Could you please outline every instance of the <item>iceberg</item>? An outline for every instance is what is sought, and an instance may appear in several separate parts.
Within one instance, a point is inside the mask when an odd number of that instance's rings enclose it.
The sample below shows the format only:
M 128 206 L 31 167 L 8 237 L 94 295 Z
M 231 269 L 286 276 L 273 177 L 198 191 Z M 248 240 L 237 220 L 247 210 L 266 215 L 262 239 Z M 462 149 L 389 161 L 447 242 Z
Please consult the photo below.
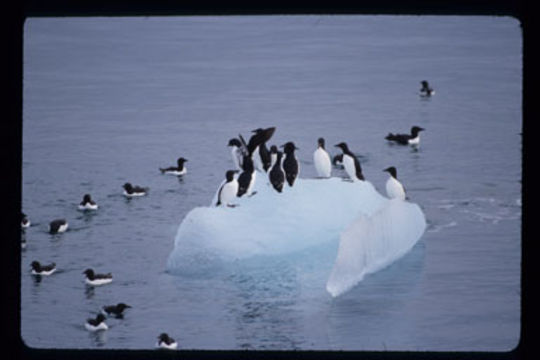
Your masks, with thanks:
M 185 216 L 178 228 L 173 249 L 167 261 L 167 271 L 183 274 L 203 273 L 210 268 L 259 255 L 274 256 L 289 254 L 328 242 L 339 243 L 338 255 L 327 283 L 327 290 L 334 296 L 341 294 L 361 280 L 364 275 L 390 263 L 408 251 L 421 236 L 425 228 L 425 219 L 418 205 L 398 200 L 390 200 L 379 193 L 369 181 L 350 182 L 336 177 L 324 179 L 297 179 L 294 187 L 285 186 L 282 193 L 278 193 L 268 184 L 264 173 L 258 173 L 253 196 L 237 198 L 234 207 L 226 207 L 206 206 L 195 207 Z M 326 279 L 320 279 L 322 288 Z
M 366 274 L 375 272 L 389 265 L 409 251 L 416 243 L 425 231 L 426 223 L 423 213 L 418 205 L 397 199 L 390 199 L 380 209 L 370 216 L 361 215 L 350 224 L 341 234 L 337 257 L 326 286 L 327 291 L 334 297 L 344 293 L 362 280 Z

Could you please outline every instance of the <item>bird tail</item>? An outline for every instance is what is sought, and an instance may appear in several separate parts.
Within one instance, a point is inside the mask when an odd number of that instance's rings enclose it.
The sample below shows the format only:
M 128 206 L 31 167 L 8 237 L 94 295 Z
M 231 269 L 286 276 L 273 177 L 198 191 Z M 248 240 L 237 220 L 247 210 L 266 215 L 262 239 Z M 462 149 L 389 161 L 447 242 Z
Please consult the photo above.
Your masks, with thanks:
M 384 138 L 387 140 L 394 140 L 395 137 L 394 134 L 390 133 Z

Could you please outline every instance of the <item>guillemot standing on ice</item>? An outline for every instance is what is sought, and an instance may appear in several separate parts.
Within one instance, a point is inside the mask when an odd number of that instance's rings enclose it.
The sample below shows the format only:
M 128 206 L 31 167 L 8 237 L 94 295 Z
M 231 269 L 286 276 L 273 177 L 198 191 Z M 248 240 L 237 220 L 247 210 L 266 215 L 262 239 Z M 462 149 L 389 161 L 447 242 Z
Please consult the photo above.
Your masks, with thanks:
M 337 167 L 343 167 L 343 154 L 336 154 L 332 159 L 332 164 Z
M 118 303 L 117 305 L 113 305 L 103 306 L 101 310 L 102 314 L 106 315 L 107 316 L 114 316 L 117 318 L 122 318 L 124 310 L 128 308 L 131 308 L 131 306 L 124 303 Z
M 325 148 L 325 142 L 324 138 L 318 138 L 318 145 L 317 149 L 313 152 L 313 158 L 316 171 L 319 177 L 325 178 L 329 178 L 331 175 L 331 162 L 330 157 Z
M 402 200 L 406 200 L 406 195 L 405 190 L 403 186 L 397 179 L 397 171 L 395 167 L 392 166 L 382 170 L 391 174 L 386 183 L 386 190 L 388 197 L 392 199 L 397 198 Z
M 247 156 L 247 148 L 241 143 L 239 139 L 235 138 L 231 138 L 227 146 L 231 147 L 231 156 L 236 170 L 240 170 L 239 171 L 243 169 L 243 159 L 246 154 Z
M 424 80 L 420 82 L 422 86 L 420 90 L 420 96 L 425 97 L 430 97 L 430 96 L 435 94 L 435 91 L 431 88 L 426 80 Z
M 254 168 L 252 159 L 248 156 L 244 156 L 243 163 L 244 169 L 237 179 L 238 183 L 238 189 L 237 196 L 241 197 L 245 194 L 251 197 L 253 187 L 255 183 L 256 177 L 256 172 Z
M 419 145 L 420 139 L 419 132 L 426 130 L 425 129 L 414 125 L 411 129 L 411 134 L 395 134 L 389 133 L 385 138 L 386 140 L 394 142 L 401 145 L 411 145 L 415 146 Z
M 35 275 L 42 275 L 46 276 L 50 275 L 56 271 L 56 265 L 54 262 L 48 265 L 43 265 L 41 264 L 37 261 L 33 261 L 31 264 L 32 270 L 32 274 Z
M 123 194 L 127 197 L 143 196 L 147 194 L 147 192 L 148 188 L 144 188 L 139 186 L 134 186 L 130 183 L 125 183 L 123 186 L 124 190 Z
M 79 203 L 78 208 L 80 210 L 97 210 L 98 208 L 98 206 L 95 201 L 92 200 L 90 194 L 85 194 L 81 203 Z
M 350 179 L 354 181 L 361 180 L 365 180 L 362 171 L 360 163 L 356 156 L 349 150 L 348 145 L 344 142 L 335 145 L 335 147 L 340 147 L 343 153 L 342 156 L 342 162 L 346 172 Z
M 112 282 L 113 278 L 111 273 L 103 274 L 96 274 L 91 268 L 87 269 L 82 273 L 86 275 L 85 282 L 89 285 L 95 286 L 107 284 L 111 282 Z
M 96 317 L 96 318 L 88 318 L 85 324 L 85 328 L 89 331 L 93 332 L 101 330 L 107 330 L 108 326 L 105 322 L 105 317 L 102 313 L 98 313 Z
M 158 341 L 156 345 L 156 347 L 162 348 L 164 349 L 173 350 L 177 349 L 178 344 L 177 343 L 177 342 L 166 333 L 161 333 L 158 337 Z
M 259 128 L 252 131 L 254 134 L 250 139 L 247 145 L 248 153 L 252 158 L 254 162 L 256 167 L 261 171 L 266 172 L 269 167 L 271 162 L 269 153 L 266 147 L 266 143 L 273 135 L 275 131 L 275 127 L 271 127 L 266 129 Z
M 295 155 L 294 151 L 298 149 L 293 142 L 288 142 L 280 147 L 283 147 L 285 156 L 283 160 L 283 169 L 285 173 L 285 177 L 288 184 L 292 187 L 298 175 L 299 171 L 299 163 Z
M 236 170 L 228 170 L 226 173 L 226 178 L 225 183 L 223 183 L 218 192 L 217 201 L 216 206 L 224 205 L 225 206 L 233 207 L 236 206 L 230 203 L 237 197 L 238 189 L 239 185 L 237 179 L 233 176 L 240 171 Z
M 269 173 L 269 179 L 274 189 L 280 193 L 282 192 L 283 187 L 285 180 L 285 173 L 282 167 L 282 152 L 278 151 L 276 156 L 276 160 Z
M 162 174 L 168 174 L 172 175 L 179 176 L 186 174 L 187 170 L 185 164 L 188 160 L 182 157 L 181 157 L 177 159 L 177 167 L 173 166 L 165 168 L 161 168 L 158 170 L 160 170 Z
M 51 221 L 49 225 L 49 233 L 53 234 L 65 232 L 68 228 L 69 226 L 68 222 L 64 219 L 58 219 Z
M 272 145 L 270 148 L 270 156 L 271 162 L 270 167 L 267 172 L 268 173 L 277 161 L 277 157 L 278 149 L 276 145 Z

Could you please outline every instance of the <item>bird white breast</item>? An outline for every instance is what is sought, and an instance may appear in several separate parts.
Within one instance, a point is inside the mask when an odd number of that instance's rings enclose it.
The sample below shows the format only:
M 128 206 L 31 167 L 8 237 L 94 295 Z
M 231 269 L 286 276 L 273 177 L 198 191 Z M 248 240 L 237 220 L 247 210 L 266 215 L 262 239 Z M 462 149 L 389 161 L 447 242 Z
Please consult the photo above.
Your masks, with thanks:
M 388 197 L 392 199 L 394 198 L 398 198 L 404 201 L 406 197 L 404 189 L 401 183 L 396 179 L 392 177 L 389 177 L 386 183 L 386 190 Z
M 269 167 L 267 172 L 269 173 L 277 160 L 277 154 L 273 153 L 270 154 L 271 159 L 271 163 L 270 167 Z
M 156 346 L 157 347 L 170 350 L 176 350 L 177 348 L 177 342 L 173 342 L 170 344 L 168 344 L 164 342 L 161 341 L 157 343 Z
M 58 228 L 57 233 L 61 233 L 66 231 L 67 230 L 69 225 L 68 225 L 67 221 L 65 224 L 63 224 Z
M 408 144 L 411 145 L 418 145 L 420 141 L 420 137 L 418 134 L 416 137 L 408 140 Z
M 257 146 L 257 147 L 253 153 L 254 168 L 258 170 L 258 171 L 265 172 L 262 160 L 261 159 L 260 153 L 259 150 L 259 146 Z
M 330 177 L 331 173 L 331 161 L 329 156 L 327 152 L 323 149 L 319 147 L 314 153 L 313 156 L 315 166 L 318 176 L 323 177 Z
M 45 271 L 37 272 L 34 270 L 32 270 L 32 274 L 35 275 L 39 275 L 48 276 L 50 275 L 56 271 L 56 268 L 54 268 L 48 271 Z
M 112 278 L 101 279 L 97 279 L 91 280 L 87 278 L 86 277 L 85 281 L 87 284 L 95 286 L 100 285 L 108 284 L 108 283 L 112 282 Z
M 343 165 L 348 176 L 354 181 L 359 180 L 356 176 L 356 170 L 354 162 L 354 160 L 350 155 L 344 154 L 343 157 Z
M 177 176 L 186 174 L 187 172 L 186 166 L 184 166 L 182 170 L 168 170 L 164 172 L 164 174 L 173 175 Z
M 79 210 L 96 210 L 98 209 L 98 205 L 96 204 L 87 203 L 83 205 L 78 204 L 80 205 L 78 206 Z
M 125 189 L 123 194 L 127 197 L 134 197 L 143 196 L 147 193 L 145 192 L 134 192 L 130 194 L 126 192 L 128 191 L 125 191 Z
M 238 183 L 236 179 L 235 179 L 230 182 L 228 182 L 224 184 L 220 194 L 220 201 L 223 206 L 230 204 L 236 197 L 238 190 Z
M 256 176 L 257 172 L 253 170 L 252 177 L 251 181 L 246 192 L 247 195 L 251 195 L 252 193 L 253 188 L 256 180 Z
M 22 228 L 28 228 L 30 225 L 30 221 L 25 221 L 27 222 L 22 222 L 21 225 Z
M 85 328 L 89 331 L 95 332 L 96 331 L 103 330 L 107 330 L 108 328 L 107 324 L 104 322 L 102 322 L 96 326 L 94 326 L 86 322 L 85 324 Z
M 231 156 L 233 160 L 234 165 L 236 170 L 242 170 L 241 165 L 241 157 L 239 148 L 236 146 L 232 146 L 231 151 Z

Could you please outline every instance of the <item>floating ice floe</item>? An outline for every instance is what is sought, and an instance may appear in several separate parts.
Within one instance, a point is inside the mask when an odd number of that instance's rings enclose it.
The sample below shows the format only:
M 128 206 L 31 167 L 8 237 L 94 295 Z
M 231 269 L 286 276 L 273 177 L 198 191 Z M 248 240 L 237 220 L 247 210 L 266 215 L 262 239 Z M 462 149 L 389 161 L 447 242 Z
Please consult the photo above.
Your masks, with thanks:
M 366 273 L 373 272 L 389 264 L 410 250 L 423 233 L 426 225 L 424 216 L 418 205 L 406 201 L 390 200 L 378 193 L 369 181 L 349 182 L 339 178 L 317 179 L 298 179 L 292 188 L 286 185 L 282 193 L 277 193 L 261 175 L 255 185 L 256 194 L 250 197 L 244 196 L 235 200 L 236 207 L 203 206 L 192 209 L 181 222 L 175 240 L 174 248 L 167 261 L 168 270 L 177 273 L 201 272 L 224 263 L 259 255 L 276 255 L 293 253 L 330 241 L 339 242 L 338 254 L 327 284 L 327 289 L 333 297 L 343 293 L 360 281 Z M 322 285 L 326 279 L 320 279 Z

